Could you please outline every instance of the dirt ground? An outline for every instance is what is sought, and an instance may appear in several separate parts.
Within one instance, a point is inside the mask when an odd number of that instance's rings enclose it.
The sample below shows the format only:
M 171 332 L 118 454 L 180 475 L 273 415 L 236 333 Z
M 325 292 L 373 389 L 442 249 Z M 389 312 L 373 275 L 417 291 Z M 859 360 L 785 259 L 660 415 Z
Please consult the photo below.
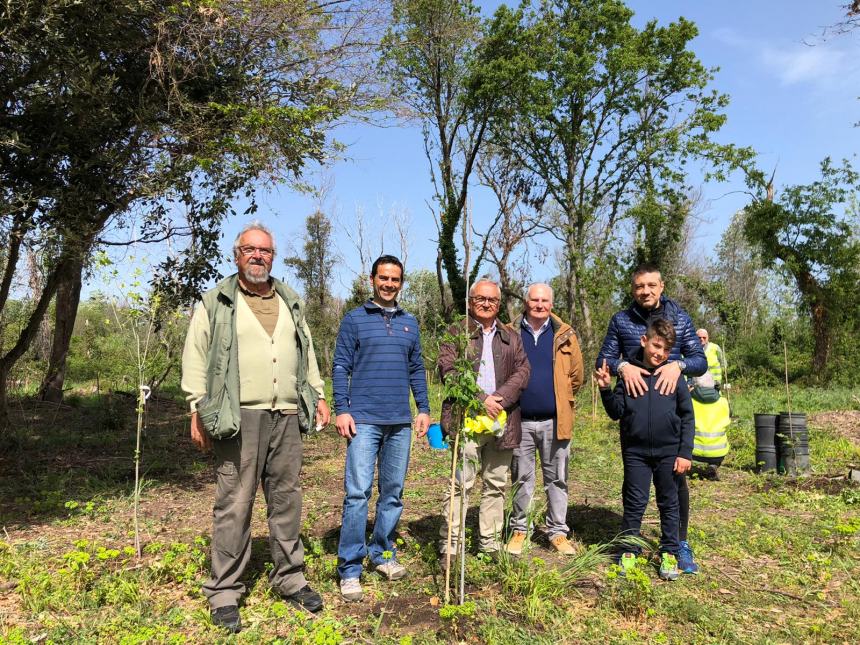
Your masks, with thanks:
M 809 425 L 819 427 L 830 428 L 837 434 L 844 437 L 856 444 L 860 446 L 860 410 L 850 410 L 844 411 L 824 412 L 810 415 L 808 421 Z

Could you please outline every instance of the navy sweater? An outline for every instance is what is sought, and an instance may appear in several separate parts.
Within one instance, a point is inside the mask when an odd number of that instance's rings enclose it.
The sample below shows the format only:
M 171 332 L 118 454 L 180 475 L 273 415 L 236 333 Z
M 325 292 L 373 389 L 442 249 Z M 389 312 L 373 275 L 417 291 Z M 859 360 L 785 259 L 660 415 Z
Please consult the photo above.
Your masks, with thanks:
M 556 415 L 556 403 L 554 386 L 553 359 L 554 330 L 551 323 L 539 337 L 536 345 L 534 337 L 530 330 L 526 328 L 526 323 L 524 318 L 521 328 L 521 334 L 524 350 L 528 358 L 531 369 L 529 381 L 527 386 L 520 396 L 520 405 L 523 418 L 548 418 Z
M 390 314 L 371 301 L 345 314 L 339 329 L 333 361 L 333 385 L 335 409 L 337 414 L 351 413 L 355 422 L 378 425 L 409 424 L 412 420 L 409 395 L 411 390 L 420 413 L 429 413 L 429 402 L 417 320 L 399 307 Z
M 656 368 L 647 367 L 641 360 L 641 348 L 638 357 L 630 360 L 631 364 L 649 370 L 650 374 L 643 377 L 648 387 L 648 392 L 635 398 L 628 396 L 622 379 L 618 379 L 614 390 L 609 389 L 601 390 L 602 402 L 607 413 L 614 420 L 620 420 L 621 450 L 648 457 L 662 457 L 677 456 L 690 460 L 692 455 L 695 425 L 691 396 L 683 376 L 679 376 L 674 395 L 661 395 L 656 387 L 657 376 L 653 373 Z

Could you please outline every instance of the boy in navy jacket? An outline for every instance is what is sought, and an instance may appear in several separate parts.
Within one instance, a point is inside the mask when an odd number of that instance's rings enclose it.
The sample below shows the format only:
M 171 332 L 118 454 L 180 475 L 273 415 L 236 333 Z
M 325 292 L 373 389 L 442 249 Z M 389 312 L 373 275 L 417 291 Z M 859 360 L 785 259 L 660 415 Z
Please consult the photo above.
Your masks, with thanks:
M 623 381 L 619 378 L 614 390 L 610 389 L 611 377 L 606 361 L 595 372 L 605 410 L 612 420 L 620 420 L 620 433 L 624 470 L 622 535 L 639 535 L 642 519 L 648 502 L 652 478 L 654 483 L 661 524 L 661 554 L 660 577 L 669 580 L 678 579 L 677 566 L 679 513 L 676 478 L 684 476 L 691 466 L 695 424 L 691 396 L 682 375 L 673 394 L 661 394 L 655 386 L 656 378 L 654 371 L 667 361 L 676 338 L 672 322 L 660 319 L 651 323 L 641 338 L 641 349 L 631 363 L 648 371 L 645 381 L 649 387 L 643 396 L 631 397 L 626 391 Z M 622 565 L 628 559 L 622 556 Z

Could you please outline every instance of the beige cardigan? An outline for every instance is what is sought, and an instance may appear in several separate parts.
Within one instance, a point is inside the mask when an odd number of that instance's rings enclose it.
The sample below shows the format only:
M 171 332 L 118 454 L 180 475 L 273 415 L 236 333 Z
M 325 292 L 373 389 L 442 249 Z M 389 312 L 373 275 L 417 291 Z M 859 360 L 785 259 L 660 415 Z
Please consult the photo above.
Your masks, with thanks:
M 237 299 L 236 320 L 239 352 L 240 398 L 240 407 L 258 409 L 297 410 L 296 369 L 296 335 L 294 323 L 284 301 L 278 296 L 279 307 L 278 322 L 270 338 L 242 296 Z M 183 368 L 181 386 L 184 391 L 189 392 L 188 400 L 193 412 L 196 408 L 196 403 L 206 392 L 206 367 L 209 344 L 210 325 L 205 307 L 200 303 L 195 309 L 190 325 L 182 359 Z M 324 385 L 320 374 L 312 345 L 309 354 L 308 381 L 319 394 L 320 398 L 324 398 Z M 305 322 L 305 331 L 310 338 L 310 333 Z

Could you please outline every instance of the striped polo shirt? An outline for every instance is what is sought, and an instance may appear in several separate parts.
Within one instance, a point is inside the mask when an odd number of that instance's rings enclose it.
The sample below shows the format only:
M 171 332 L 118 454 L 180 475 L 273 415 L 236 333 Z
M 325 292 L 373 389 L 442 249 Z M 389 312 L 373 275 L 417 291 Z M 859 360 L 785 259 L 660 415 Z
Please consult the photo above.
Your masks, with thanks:
M 333 362 L 333 387 L 336 414 L 350 413 L 356 423 L 382 425 L 411 424 L 410 390 L 419 412 L 429 413 L 429 401 L 417 319 L 397 306 L 392 310 L 385 310 L 370 300 L 346 314 L 341 323 L 337 338 Z

